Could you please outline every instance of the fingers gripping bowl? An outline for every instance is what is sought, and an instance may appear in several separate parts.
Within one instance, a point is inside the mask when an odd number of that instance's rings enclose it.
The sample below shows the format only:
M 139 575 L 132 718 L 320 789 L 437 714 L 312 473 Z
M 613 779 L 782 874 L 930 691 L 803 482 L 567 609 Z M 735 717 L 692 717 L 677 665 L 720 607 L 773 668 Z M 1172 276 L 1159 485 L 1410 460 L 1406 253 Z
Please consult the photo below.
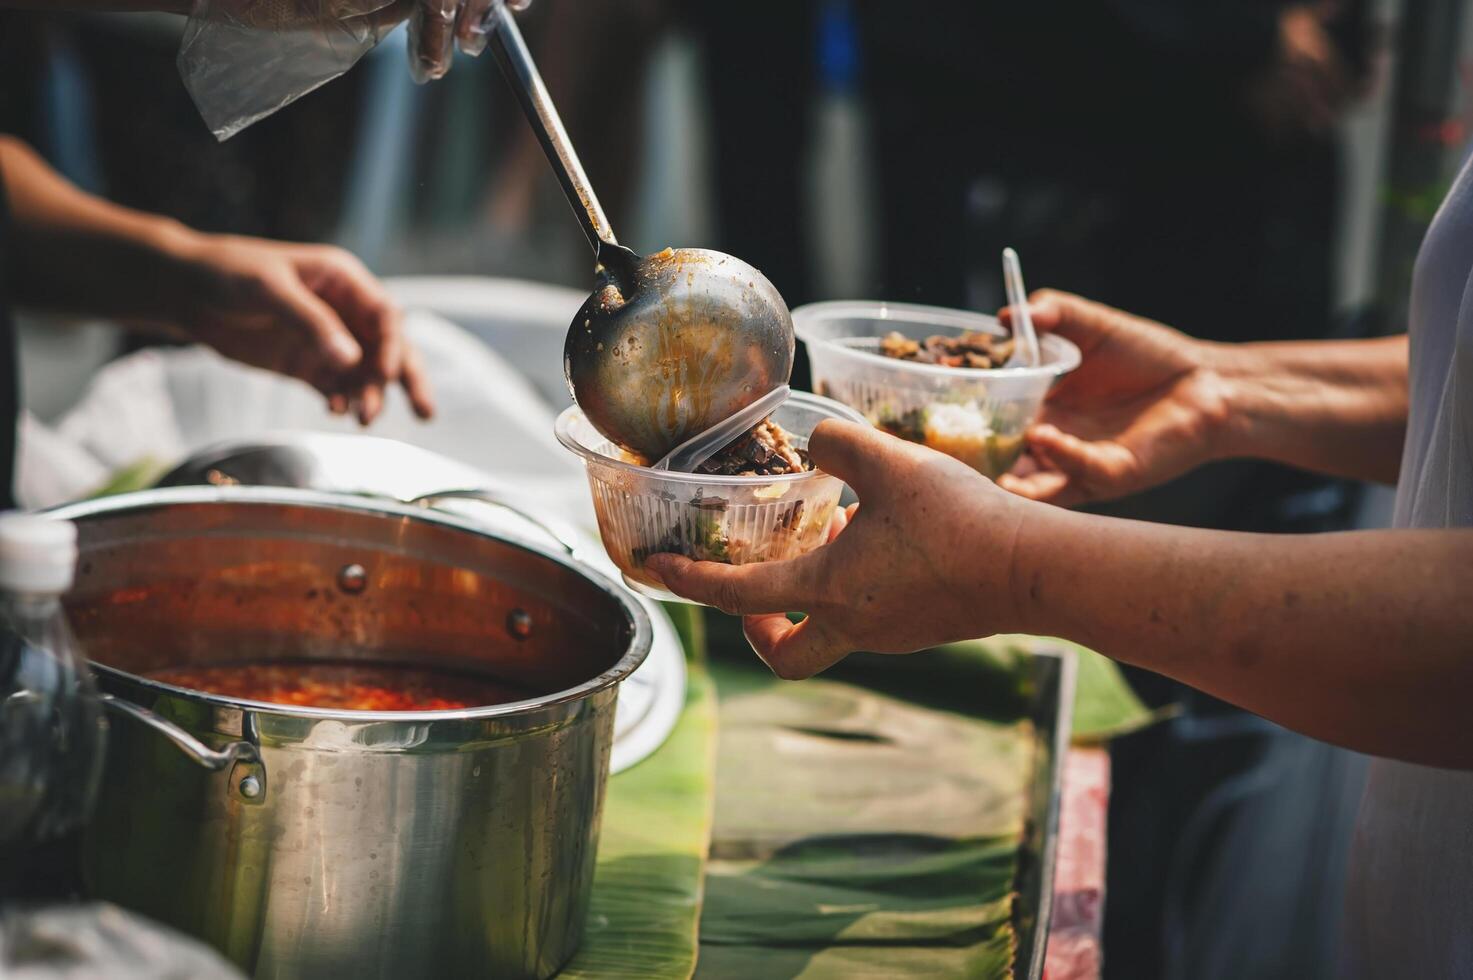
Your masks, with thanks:
M 919 343 L 935 335 L 956 336 L 971 332 L 1007 337 L 1009 333 L 993 316 L 921 305 L 845 301 L 813 304 L 792 311 L 796 335 L 807 344 L 814 389 L 862 412 L 875 427 L 955 457 L 992 479 L 1010 469 L 1024 450 L 1024 430 L 1035 419 L 1052 382 L 1080 364 L 1079 349 L 1059 335 L 1040 337 L 1042 361 L 1039 366 L 990 368 L 958 367 L 885 357 L 881 352 L 881 340 L 894 332 Z
M 558 441 L 584 459 L 603 545 L 629 585 L 643 594 L 669 601 L 683 601 L 666 590 L 643 566 L 649 555 L 670 552 L 696 559 L 737 564 L 793 559 L 822 545 L 843 489 L 843 482 L 818 470 L 762 476 L 734 476 L 658 471 L 637 464 L 599 433 L 575 406 L 564 411 L 555 424 Z M 833 400 L 795 391 L 771 418 L 801 451 L 820 422 L 829 419 L 866 423 L 863 415 Z

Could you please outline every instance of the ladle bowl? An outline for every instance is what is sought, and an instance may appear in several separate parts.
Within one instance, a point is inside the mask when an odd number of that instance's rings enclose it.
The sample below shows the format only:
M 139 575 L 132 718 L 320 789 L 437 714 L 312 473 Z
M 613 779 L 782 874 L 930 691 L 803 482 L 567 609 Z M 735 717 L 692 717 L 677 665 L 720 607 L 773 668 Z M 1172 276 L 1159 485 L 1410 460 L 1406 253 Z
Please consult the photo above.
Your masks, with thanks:
M 573 395 L 589 420 L 611 441 L 650 460 L 660 459 L 675 446 L 730 417 L 790 378 L 794 355 L 794 336 L 789 308 L 772 284 L 750 264 L 719 252 L 690 248 L 664 251 L 638 258 L 625 270 L 611 270 L 573 319 L 565 345 L 565 372 Z
M 654 462 L 696 434 L 721 422 L 790 379 L 795 344 L 791 316 L 782 296 L 758 270 L 732 256 L 702 249 L 668 249 L 644 257 L 618 243 L 507 5 L 493 3 L 485 24 L 492 49 L 522 107 L 595 254 L 597 279 L 594 291 L 571 325 L 565 345 L 564 367 L 570 389 L 589 422 L 614 444 Z

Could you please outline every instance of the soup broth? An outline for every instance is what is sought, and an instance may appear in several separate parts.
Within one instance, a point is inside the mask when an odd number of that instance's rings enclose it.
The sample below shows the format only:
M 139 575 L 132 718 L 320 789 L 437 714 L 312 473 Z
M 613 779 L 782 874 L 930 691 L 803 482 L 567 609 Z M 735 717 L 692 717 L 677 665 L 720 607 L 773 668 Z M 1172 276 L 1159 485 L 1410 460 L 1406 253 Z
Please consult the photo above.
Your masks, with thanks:
M 472 675 L 402 666 L 322 661 L 275 661 L 271 662 L 166 668 L 144 675 L 160 682 L 209 694 L 277 704 L 307 707 L 370 711 L 453 710 L 509 703 L 536 696 L 534 692 Z

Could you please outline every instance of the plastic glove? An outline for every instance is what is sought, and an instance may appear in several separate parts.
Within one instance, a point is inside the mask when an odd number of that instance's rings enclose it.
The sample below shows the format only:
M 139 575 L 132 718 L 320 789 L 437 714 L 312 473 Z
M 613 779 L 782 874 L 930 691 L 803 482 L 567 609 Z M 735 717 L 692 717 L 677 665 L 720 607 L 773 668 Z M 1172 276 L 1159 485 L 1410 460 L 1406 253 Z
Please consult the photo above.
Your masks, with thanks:
M 525 10 L 532 0 L 416 0 L 409 24 L 409 53 L 411 74 L 418 83 L 438 79 L 448 72 L 453 57 L 452 44 L 471 56 L 480 56 L 487 43 L 487 34 L 483 26 L 490 8 L 497 2 L 504 2 L 511 10 Z
M 420 82 L 441 77 L 449 70 L 456 41 L 466 53 L 479 54 L 487 44 L 482 22 L 494 2 L 505 2 L 513 9 L 525 9 L 531 0 L 197 0 L 180 48 L 178 64 L 183 82 L 212 132 L 222 141 L 347 71 L 397 25 L 408 19 L 411 75 Z

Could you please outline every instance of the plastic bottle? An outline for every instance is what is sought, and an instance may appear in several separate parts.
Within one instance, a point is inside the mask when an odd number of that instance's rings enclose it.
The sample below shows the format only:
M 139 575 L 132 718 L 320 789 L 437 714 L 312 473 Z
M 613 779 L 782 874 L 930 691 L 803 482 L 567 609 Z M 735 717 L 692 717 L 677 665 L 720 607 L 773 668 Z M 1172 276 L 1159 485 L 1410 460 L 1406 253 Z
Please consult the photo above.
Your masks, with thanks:
M 77 553 L 75 525 L 39 516 L 12 512 L 0 515 L 0 899 L 37 900 L 65 898 L 76 892 L 75 850 L 80 830 L 90 813 L 103 763 L 105 722 L 86 662 L 68 625 L 61 598 L 72 585 Z

